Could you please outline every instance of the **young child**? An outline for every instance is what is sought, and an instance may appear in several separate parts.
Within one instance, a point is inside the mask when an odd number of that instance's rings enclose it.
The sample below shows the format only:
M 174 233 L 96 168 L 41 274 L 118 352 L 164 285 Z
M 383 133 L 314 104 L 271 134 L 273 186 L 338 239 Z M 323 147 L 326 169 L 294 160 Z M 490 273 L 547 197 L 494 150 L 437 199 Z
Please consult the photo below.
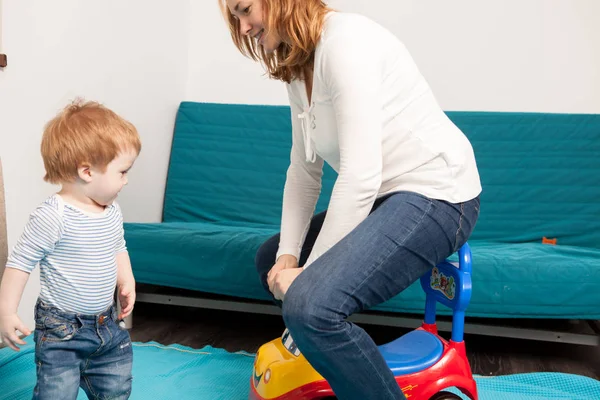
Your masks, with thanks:
M 98 103 L 77 101 L 67 107 L 46 125 L 42 140 L 41 150 L 46 172 L 45 180 L 62 186 L 61 190 L 44 201 L 32 214 L 9 258 L 0 288 L 0 337 L 10 347 L 18 351 L 18 344 L 26 344 L 16 335 L 17 330 L 28 336 L 30 332 L 17 315 L 18 305 L 30 273 L 39 262 L 40 267 L 41 291 L 35 309 L 35 356 L 37 379 L 33 399 L 76 399 L 80 385 L 91 399 L 127 399 L 131 391 L 132 348 L 129 332 L 119 327 L 119 321 L 131 313 L 135 300 L 135 283 L 125 243 L 121 210 L 114 199 L 128 181 L 127 174 L 141 150 L 140 138 L 134 126 Z M 115 286 L 123 311 L 117 316 L 114 300 Z

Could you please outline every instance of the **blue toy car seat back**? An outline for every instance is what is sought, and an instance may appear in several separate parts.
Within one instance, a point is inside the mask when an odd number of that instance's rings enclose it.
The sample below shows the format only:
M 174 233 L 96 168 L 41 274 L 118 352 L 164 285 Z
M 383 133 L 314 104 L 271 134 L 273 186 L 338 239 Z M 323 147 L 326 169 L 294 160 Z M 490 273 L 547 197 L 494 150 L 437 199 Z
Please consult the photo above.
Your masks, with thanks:
M 425 323 L 430 324 L 435 323 L 437 301 L 453 309 L 452 340 L 460 343 L 463 339 L 465 311 L 471 298 L 471 253 L 469 245 L 465 244 L 459 250 L 459 260 L 457 264 L 446 260 L 439 264 L 421 278 L 421 285 L 426 294 L 426 302 Z M 443 357 L 443 344 L 437 336 L 425 330 L 415 330 L 387 344 L 379 346 L 379 350 L 395 376 L 404 375 L 424 370 L 432 366 Z
M 438 302 L 448 307 L 453 310 L 452 341 L 459 342 L 463 340 L 465 311 L 470 301 L 472 289 L 471 272 L 472 268 L 471 251 L 469 246 L 466 242 L 458 251 L 459 262 L 455 263 L 446 260 L 437 265 L 428 273 L 421 277 L 421 285 L 426 294 L 425 324 L 434 324 L 436 319 L 436 306 Z

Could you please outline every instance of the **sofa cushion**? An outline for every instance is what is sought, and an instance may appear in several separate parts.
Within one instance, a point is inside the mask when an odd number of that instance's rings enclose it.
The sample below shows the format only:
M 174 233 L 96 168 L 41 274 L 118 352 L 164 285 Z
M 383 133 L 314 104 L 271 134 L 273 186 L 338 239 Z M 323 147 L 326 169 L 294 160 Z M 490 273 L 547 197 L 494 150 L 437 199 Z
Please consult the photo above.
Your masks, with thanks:
M 470 241 L 473 264 L 472 283 L 473 289 L 471 301 L 466 315 L 480 317 L 513 318 L 534 318 L 599 319 L 600 288 L 600 250 L 567 246 L 554 246 L 535 243 L 505 244 L 481 241 Z M 424 309 L 424 294 L 419 285 L 412 285 L 406 291 L 375 308 L 381 310 L 395 312 L 401 311 L 420 312 Z M 439 305 L 438 309 L 442 315 L 450 313 L 445 307 Z M 449 259 L 456 261 L 456 254 Z
M 270 228 L 229 226 L 198 222 L 194 223 L 172 222 L 168 223 L 125 223 L 125 237 L 132 264 L 133 271 L 137 282 L 180 288 L 247 298 L 268 300 L 269 298 L 260 284 L 254 264 L 255 254 L 262 243 L 276 232 Z
M 469 316 L 508 317 L 600 318 L 600 260 L 600 250 L 529 243 L 508 245 L 481 241 L 470 241 L 473 257 L 473 296 L 467 312 Z M 276 233 L 276 229 L 260 227 L 228 226 L 200 222 L 192 223 L 171 222 L 156 224 L 125 224 L 125 235 L 137 282 L 154 284 L 253 299 L 269 300 L 260 283 L 254 265 L 255 252 L 265 240 Z M 404 292 L 374 309 L 395 312 L 422 313 L 425 305 L 423 292 L 417 282 Z M 449 314 L 440 306 L 440 314 Z

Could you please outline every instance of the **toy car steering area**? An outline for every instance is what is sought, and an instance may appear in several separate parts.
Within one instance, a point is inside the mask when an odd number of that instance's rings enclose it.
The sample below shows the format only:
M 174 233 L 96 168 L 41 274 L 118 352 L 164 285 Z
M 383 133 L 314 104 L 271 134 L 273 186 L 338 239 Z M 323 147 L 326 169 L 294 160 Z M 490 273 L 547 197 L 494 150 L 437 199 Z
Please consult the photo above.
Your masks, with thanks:
M 408 399 L 427 400 L 450 400 L 462 398 L 444 390 L 455 386 L 472 400 L 478 400 L 477 389 L 466 354 L 465 345 L 463 340 L 465 312 L 471 297 L 471 251 L 469 245 L 465 244 L 458 251 L 459 260 L 458 265 L 445 260 L 420 279 L 421 285 L 426 294 L 425 316 L 422 326 L 389 343 L 379 346 L 380 351 L 394 375 L 399 386 Z M 282 337 L 273 340 L 261 346 L 256 355 L 250 383 L 250 400 L 305 400 L 334 399 L 335 395 L 326 380 L 312 368 L 296 346 L 287 328 Z M 436 308 L 437 302 L 449 307 L 453 313 L 451 340 L 447 341 L 438 334 L 436 323 Z

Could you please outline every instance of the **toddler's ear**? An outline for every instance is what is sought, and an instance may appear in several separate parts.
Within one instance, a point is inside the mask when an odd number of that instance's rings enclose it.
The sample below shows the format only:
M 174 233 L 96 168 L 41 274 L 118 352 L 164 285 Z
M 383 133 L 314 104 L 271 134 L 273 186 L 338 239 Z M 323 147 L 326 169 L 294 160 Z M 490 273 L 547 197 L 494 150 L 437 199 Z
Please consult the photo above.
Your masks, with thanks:
M 92 178 L 92 170 L 91 165 L 84 163 L 78 167 L 78 177 L 87 183 L 91 182 Z

